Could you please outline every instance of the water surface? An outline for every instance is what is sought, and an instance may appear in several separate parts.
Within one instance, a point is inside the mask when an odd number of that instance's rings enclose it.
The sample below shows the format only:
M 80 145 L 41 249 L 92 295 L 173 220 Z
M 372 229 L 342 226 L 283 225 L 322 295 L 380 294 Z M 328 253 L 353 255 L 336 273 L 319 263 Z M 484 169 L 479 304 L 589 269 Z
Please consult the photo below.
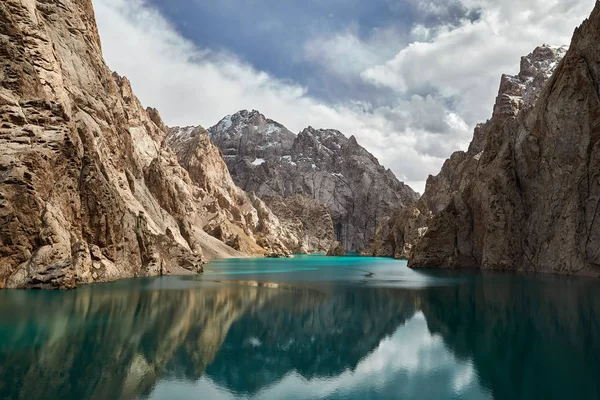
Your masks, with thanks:
M 286 260 L 219 260 L 208 265 L 204 276 L 137 279 L 85 287 L 69 292 L 0 292 L 0 399 L 451 399 L 600 399 L 600 298 L 597 280 L 500 274 L 421 272 L 409 270 L 403 261 L 355 257 L 331 258 L 312 256 Z

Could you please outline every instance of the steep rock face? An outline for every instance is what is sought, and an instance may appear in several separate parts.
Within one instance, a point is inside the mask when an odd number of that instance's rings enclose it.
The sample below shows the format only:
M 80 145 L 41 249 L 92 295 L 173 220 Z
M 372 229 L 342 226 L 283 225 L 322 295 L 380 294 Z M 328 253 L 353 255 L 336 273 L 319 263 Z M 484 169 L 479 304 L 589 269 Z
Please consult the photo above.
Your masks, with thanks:
M 223 160 L 220 151 L 212 143 L 203 127 L 171 128 L 167 141 L 176 154 L 181 166 L 188 171 L 191 179 L 203 192 L 204 207 L 207 211 L 204 221 L 200 222 L 206 232 L 233 247 L 247 254 L 264 254 L 264 248 L 269 253 L 284 255 L 289 255 L 291 251 L 279 240 L 283 235 L 283 230 L 278 221 L 264 204 L 260 204 L 260 200 L 249 198 L 245 192 L 235 185 Z
M 328 207 L 310 198 L 302 196 L 295 196 L 287 198 L 266 196 L 264 201 L 279 220 L 281 224 L 285 227 L 285 231 L 292 233 L 289 235 L 283 235 L 282 240 L 288 249 L 297 254 L 327 253 L 334 239 L 334 232 L 332 219 Z
M 211 199 L 200 185 L 195 185 L 165 142 L 166 128 L 155 109 L 144 110 L 132 91 L 128 80 L 110 72 L 103 60 L 91 0 L 30 1 L 22 0 L 7 0 L 0 3 L 0 287 L 17 288 L 69 288 L 81 283 L 174 273 L 195 273 L 202 270 L 202 258 L 243 254 L 205 233 L 204 227 Z M 228 209 L 229 204 L 222 204 L 219 209 Z
M 479 124 L 475 129 L 473 139 L 468 150 L 455 152 L 444 164 L 439 174 L 428 178 L 425 192 L 413 209 L 401 208 L 379 226 L 371 254 L 378 256 L 391 256 L 397 258 L 411 258 L 419 242 L 428 231 L 433 218 L 439 216 L 449 207 L 454 207 L 463 201 L 456 198 L 457 193 L 465 193 L 472 190 L 471 186 L 480 166 L 486 143 L 489 137 L 505 129 L 511 129 L 504 126 L 509 120 L 517 120 L 522 113 L 530 111 L 537 100 L 542 90 L 566 52 L 566 47 L 554 47 L 546 45 L 537 48 L 530 54 L 522 58 L 520 72 L 517 76 L 503 75 L 501 81 L 492 119 L 483 124 Z M 451 252 L 450 248 L 454 246 L 454 236 L 448 235 L 446 239 L 447 243 L 441 243 L 428 251 Z M 468 235 L 466 225 L 470 221 L 468 215 L 462 214 L 465 224 L 456 227 L 457 235 Z M 460 262 L 466 267 L 476 267 L 476 260 L 462 258 Z M 415 259 L 424 255 L 414 254 Z
M 333 239 L 333 227 L 330 216 L 325 207 L 311 199 L 298 197 L 288 199 L 264 197 L 264 201 L 253 194 L 248 194 L 235 185 L 217 147 L 213 145 L 206 131 L 201 127 L 171 128 L 168 140 L 169 145 L 177 154 L 180 164 L 189 172 L 191 179 L 207 193 L 207 199 L 211 198 L 215 206 L 209 206 L 208 210 L 214 210 L 214 215 L 208 217 L 214 221 L 206 225 L 206 231 L 235 246 L 241 245 L 239 237 L 252 237 L 256 242 L 249 241 L 250 246 L 257 243 L 268 251 L 270 256 L 287 256 L 293 253 L 313 253 L 326 252 Z
M 501 81 L 492 119 L 476 127 L 473 138 L 468 150 L 455 152 L 444 164 L 439 174 L 428 178 L 425 192 L 413 209 L 399 209 L 389 218 L 384 220 L 378 230 L 372 253 L 377 256 L 392 256 L 396 258 L 411 258 L 419 242 L 427 232 L 434 216 L 438 216 L 455 201 L 456 193 L 467 191 L 474 178 L 480 165 L 488 137 L 494 132 L 502 129 L 507 120 L 513 120 L 523 113 L 531 110 L 542 90 L 566 52 L 566 47 L 554 47 L 545 45 L 535 49 L 530 55 L 521 58 L 521 72 L 517 76 L 503 75 Z M 454 240 L 447 236 L 448 243 L 442 244 L 431 251 L 449 251 L 448 244 Z M 469 267 L 475 267 L 473 260 L 463 259 L 460 262 Z M 461 234 L 465 233 L 457 227 Z
M 390 170 L 380 165 L 376 158 L 359 145 L 354 137 L 348 138 L 338 131 L 307 128 L 296 136 L 280 124 L 267 119 L 256 111 L 242 111 L 234 115 L 226 117 L 214 127 L 209 129 L 209 133 L 214 142 L 221 150 L 235 182 L 246 191 L 255 193 L 262 198 L 269 196 L 289 197 L 299 195 L 313 199 L 328 206 L 331 212 L 336 238 L 343 243 L 346 250 L 355 251 L 367 248 L 374 237 L 378 221 L 399 205 L 413 205 L 419 196 L 411 189 L 399 181 Z
M 556 63 L 564 49 L 542 47 L 523 60 L 521 73 L 516 77 L 503 77 L 499 96 L 492 119 L 478 129 L 469 152 L 456 154 L 445 164 L 440 177 L 431 179 L 423 199 L 433 213 L 426 233 L 411 255 L 410 265 L 414 267 L 476 267 L 484 269 L 521 270 L 568 274 L 598 275 L 600 271 L 600 228 L 597 223 L 600 199 L 600 84 L 600 4 L 597 3 L 592 15 L 575 33 L 570 47 L 563 59 Z M 440 184 L 451 189 L 437 191 Z
M 418 206 L 403 208 L 396 210 L 391 217 L 384 218 L 377 230 L 373 246 L 370 250 L 363 253 L 365 255 L 380 257 L 393 257 L 397 259 L 407 259 L 411 253 L 415 245 L 423 236 L 427 231 L 427 224 L 431 213 L 426 214 L 422 214 Z
M 346 252 L 341 242 L 336 241 L 332 244 L 327 253 L 327 256 L 345 256 Z

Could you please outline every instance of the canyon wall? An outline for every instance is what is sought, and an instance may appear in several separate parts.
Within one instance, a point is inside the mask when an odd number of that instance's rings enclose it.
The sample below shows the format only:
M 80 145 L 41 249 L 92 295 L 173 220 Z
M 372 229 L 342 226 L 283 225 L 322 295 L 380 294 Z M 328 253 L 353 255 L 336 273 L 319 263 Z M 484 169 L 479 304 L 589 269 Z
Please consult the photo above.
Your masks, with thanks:
M 79 284 L 131 277 L 201 272 L 203 261 L 216 257 L 289 253 L 273 236 L 272 227 L 259 228 L 259 212 L 232 183 L 218 151 L 206 144 L 205 153 L 188 159 L 208 174 L 190 174 L 180 166 L 178 158 L 167 144 L 168 131 L 156 110 L 143 108 L 133 92 L 128 80 L 110 71 L 103 59 L 91 0 L 5 0 L 0 3 L 0 288 L 70 288 Z
M 438 176 L 429 178 L 425 193 L 411 213 L 401 212 L 380 227 L 374 251 L 382 254 L 408 257 L 410 267 L 475 268 L 494 270 L 516 270 L 567 274 L 600 275 L 600 226 L 598 220 L 600 197 L 600 9 L 598 2 L 590 17 L 575 32 L 569 49 L 543 46 L 522 59 L 520 73 L 516 76 L 503 76 L 492 119 L 476 128 L 473 140 L 468 151 L 455 153 L 444 165 Z

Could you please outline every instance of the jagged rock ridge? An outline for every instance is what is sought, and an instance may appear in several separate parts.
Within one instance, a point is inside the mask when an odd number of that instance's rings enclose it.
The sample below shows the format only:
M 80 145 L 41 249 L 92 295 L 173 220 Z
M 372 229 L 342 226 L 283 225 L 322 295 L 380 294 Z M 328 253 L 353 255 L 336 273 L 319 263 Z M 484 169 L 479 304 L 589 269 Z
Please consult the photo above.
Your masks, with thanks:
M 426 191 L 417 207 L 420 214 L 425 216 L 415 227 L 428 229 L 413 243 L 409 263 L 413 267 L 472 268 L 533 271 L 566 274 L 600 275 L 600 228 L 597 223 L 600 199 L 600 47 L 600 2 L 590 16 L 575 33 L 569 50 L 544 46 L 523 59 L 521 73 L 515 77 L 504 76 L 492 119 L 477 127 L 469 151 L 455 153 L 444 165 L 439 176 L 429 178 Z M 414 229 L 405 229 L 410 218 L 397 218 L 391 229 L 382 228 L 382 233 L 391 232 L 399 238 L 406 230 L 414 236 Z
M 406 206 L 414 204 L 418 196 L 412 189 L 398 180 L 391 171 L 380 165 L 376 158 L 359 145 L 353 136 L 348 138 L 337 130 L 314 129 L 310 127 L 295 135 L 282 125 L 265 117 L 257 111 L 244 111 L 226 117 L 208 131 L 213 141 L 221 150 L 235 183 L 246 191 L 255 193 L 259 198 L 301 196 L 312 199 L 329 207 L 332 217 L 336 240 L 341 241 L 347 251 L 357 251 L 367 248 L 374 237 L 378 221 L 399 205 Z
M 259 206 L 268 225 L 279 224 L 283 229 L 278 229 L 278 235 L 285 247 L 295 254 L 327 253 L 333 241 L 333 226 L 330 213 L 323 214 L 323 204 L 312 198 L 304 196 L 281 197 L 275 195 L 261 196 L 268 204 Z M 295 135 L 276 122 L 268 119 L 256 112 L 242 111 L 221 121 L 212 136 L 212 140 L 220 144 L 223 158 L 230 161 L 236 158 L 235 154 L 240 153 L 251 159 L 253 166 L 258 166 L 265 162 L 264 157 L 281 157 L 284 151 L 293 144 Z M 204 132 L 204 128 L 191 126 L 183 128 L 175 127 L 171 129 L 169 142 L 177 154 L 184 158 L 197 146 L 193 138 L 200 132 Z M 249 194 L 255 203 L 262 201 L 254 194 Z M 182 165 L 187 168 L 194 167 L 183 161 Z M 189 170 L 193 177 L 194 172 Z M 234 166 L 228 162 L 229 167 Z

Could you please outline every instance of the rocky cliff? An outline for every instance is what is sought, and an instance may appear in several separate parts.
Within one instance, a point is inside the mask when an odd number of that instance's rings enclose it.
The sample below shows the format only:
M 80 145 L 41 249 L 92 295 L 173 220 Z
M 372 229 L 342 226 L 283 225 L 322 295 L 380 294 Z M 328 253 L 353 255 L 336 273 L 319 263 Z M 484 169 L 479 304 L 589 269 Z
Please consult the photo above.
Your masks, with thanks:
M 353 136 L 348 138 L 338 131 L 308 128 L 295 135 L 282 125 L 265 117 L 257 111 L 240 111 L 234 115 L 226 117 L 208 131 L 213 141 L 221 150 L 235 183 L 248 192 L 254 192 L 259 198 L 303 196 L 324 204 L 330 209 L 336 238 L 343 243 L 346 250 L 357 251 L 368 247 L 374 237 L 378 221 L 390 213 L 397 205 L 406 206 L 414 204 L 418 196 L 412 189 L 398 180 L 391 171 L 381 166 L 376 158 L 359 145 Z
M 243 253 L 264 254 L 270 251 L 258 245 L 252 228 L 257 211 L 247 204 L 237 204 L 233 187 L 214 190 L 215 179 L 227 179 L 226 169 L 219 171 L 221 160 L 218 151 L 209 151 L 200 158 L 188 157 L 209 175 L 188 174 L 166 143 L 167 130 L 155 109 L 144 110 L 132 91 L 128 80 L 110 72 L 103 60 L 91 0 L 36 1 L 32 0 L 5 0 L 0 3 L 0 288 L 70 288 L 78 284 L 138 276 L 200 272 L 205 259 L 220 256 L 239 256 Z M 216 239 L 218 229 L 234 231 L 235 236 L 227 236 L 228 245 Z
M 534 271 L 567 274 L 600 275 L 600 227 L 597 223 L 600 199 L 600 2 L 590 17 L 576 30 L 570 47 L 565 55 L 564 48 L 541 47 L 522 59 L 521 72 L 516 76 L 503 76 L 492 119 L 477 127 L 469 151 L 455 153 L 444 165 L 439 176 L 429 178 L 425 194 L 419 202 L 417 211 L 426 217 L 415 226 L 421 230 L 422 238 L 411 243 L 413 248 L 408 255 L 411 267 L 473 268 Z M 410 218 L 397 218 L 393 232 L 399 233 Z M 414 237 L 414 229 L 408 229 Z
M 281 240 L 286 234 L 279 221 L 261 200 L 247 194 L 235 185 L 223 160 L 220 151 L 211 142 L 205 130 L 201 127 L 193 128 L 171 129 L 166 141 L 174 151 L 181 166 L 188 171 L 191 179 L 203 192 L 204 206 L 206 210 L 204 228 L 206 232 L 245 254 L 260 254 L 261 250 L 260 246 L 268 250 L 268 254 L 285 256 L 290 255 L 290 251 Z
M 268 250 L 270 256 L 286 256 L 292 253 L 325 253 L 333 240 L 333 225 L 326 207 L 311 199 L 299 196 L 290 198 L 266 197 L 262 200 L 252 193 L 248 194 L 235 185 L 219 150 L 211 141 L 206 131 L 201 127 L 188 127 L 186 128 L 172 128 L 168 137 L 168 144 L 175 152 L 181 165 L 188 171 L 193 182 L 203 189 L 212 203 L 207 205 L 210 221 L 204 228 L 211 235 L 246 253 L 252 253 L 257 244 Z M 240 242 L 240 237 L 252 237 L 257 241 L 246 243 Z
M 286 247 L 296 254 L 327 253 L 334 240 L 334 233 L 331 215 L 328 208 L 324 205 L 304 196 L 295 196 L 287 198 L 266 196 L 263 199 L 270 209 L 277 217 L 285 229 L 285 233 L 281 235 Z

